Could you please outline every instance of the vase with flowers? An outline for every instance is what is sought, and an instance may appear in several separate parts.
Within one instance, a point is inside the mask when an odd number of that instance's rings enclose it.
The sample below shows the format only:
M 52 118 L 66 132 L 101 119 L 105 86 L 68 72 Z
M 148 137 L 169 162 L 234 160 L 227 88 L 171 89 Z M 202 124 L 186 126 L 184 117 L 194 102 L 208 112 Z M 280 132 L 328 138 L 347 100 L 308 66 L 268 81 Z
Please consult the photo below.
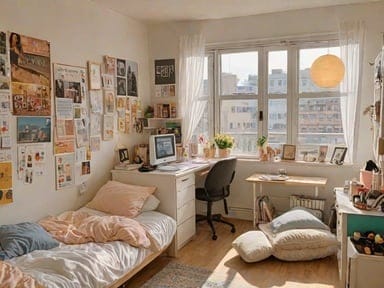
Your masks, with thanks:
M 267 151 L 268 144 L 267 137 L 265 136 L 260 136 L 257 141 L 257 144 L 259 152 L 259 158 L 261 161 L 265 161 L 268 160 L 268 156 Z
M 234 143 L 234 138 L 231 136 L 227 134 L 216 134 L 214 138 L 215 143 L 219 150 L 219 157 L 222 158 L 228 157 L 230 153 L 230 149 L 233 147 Z

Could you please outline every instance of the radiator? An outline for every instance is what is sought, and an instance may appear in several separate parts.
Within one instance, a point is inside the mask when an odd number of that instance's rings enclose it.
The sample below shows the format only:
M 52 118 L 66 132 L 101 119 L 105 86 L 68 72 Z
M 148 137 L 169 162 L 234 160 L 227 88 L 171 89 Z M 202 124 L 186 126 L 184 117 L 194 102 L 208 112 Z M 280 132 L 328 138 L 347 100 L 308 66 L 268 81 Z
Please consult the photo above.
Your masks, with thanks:
M 298 206 L 307 208 L 312 210 L 316 217 L 320 219 L 321 220 L 323 219 L 323 215 L 325 204 L 325 199 L 310 198 L 299 195 L 291 195 L 290 198 L 290 206 L 291 208 L 296 207 Z

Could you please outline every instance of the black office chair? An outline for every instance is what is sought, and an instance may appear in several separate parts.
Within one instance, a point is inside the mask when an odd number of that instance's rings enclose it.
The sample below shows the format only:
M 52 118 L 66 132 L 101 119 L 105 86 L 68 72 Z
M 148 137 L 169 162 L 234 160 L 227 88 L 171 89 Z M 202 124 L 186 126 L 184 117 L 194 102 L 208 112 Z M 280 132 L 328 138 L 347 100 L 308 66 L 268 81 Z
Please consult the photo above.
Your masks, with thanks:
M 213 234 L 211 239 L 216 240 L 217 238 L 216 232 L 212 221 L 224 223 L 232 227 L 230 232 L 235 233 L 235 227 L 232 223 L 222 220 L 221 214 L 212 215 L 212 203 L 217 201 L 224 200 L 224 205 L 225 213 L 228 214 L 228 209 L 226 199 L 230 193 L 230 185 L 232 182 L 235 174 L 235 170 L 237 159 L 233 158 L 233 159 L 222 160 L 214 164 L 207 174 L 203 188 L 196 188 L 196 199 L 207 202 L 207 215 L 197 215 L 196 222 L 207 220 L 211 228 Z

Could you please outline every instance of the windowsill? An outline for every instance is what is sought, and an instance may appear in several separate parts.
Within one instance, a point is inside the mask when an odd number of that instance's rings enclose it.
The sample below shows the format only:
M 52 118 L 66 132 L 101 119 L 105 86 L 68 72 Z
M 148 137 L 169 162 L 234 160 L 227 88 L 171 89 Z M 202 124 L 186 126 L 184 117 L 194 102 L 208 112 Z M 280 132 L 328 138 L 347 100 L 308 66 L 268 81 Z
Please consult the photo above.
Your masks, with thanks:
M 259 159 L 253 158 L 247 158 L 239 156 L 236 158 L 241 162 L 250 162 L 259 165 L 273 165 L 292 166 L 296 166 L 317 167 L 338 168 L 350 168 L 359 167 L 351 163 L 344 163 L 343 165 L 339 165 L 333 164 L 329 162 L 310 162 L 295 160 L 290 160 L 268 161 L 260 161 Z

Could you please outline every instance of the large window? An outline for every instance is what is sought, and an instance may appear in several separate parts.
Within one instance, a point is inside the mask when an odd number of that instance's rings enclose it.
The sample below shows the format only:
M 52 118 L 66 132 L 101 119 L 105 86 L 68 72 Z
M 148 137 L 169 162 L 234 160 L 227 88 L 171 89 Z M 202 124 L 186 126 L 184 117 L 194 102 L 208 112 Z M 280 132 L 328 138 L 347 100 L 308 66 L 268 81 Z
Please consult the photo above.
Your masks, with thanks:
M 328 53 L 340 56 L 340 50 L 334 40 L 317 42 L 285 42 L 277 46 L 262 45 L 244 49 L 214 49 L 210 50 L 205 62 L 204 87 L 204 99 L 209 102 L 196 134 L 204 134 L 211 139 L 215 133 L 226 133 L 232 135 L 235 139 L 234 154 L 246 156 L 258 156 L 257 139 L 262 135 L 268 136 L 268 142 L 273 147 L 280 147 L 285 143 L 297 145 L 296 159 L 300 159 L 303 152 L 315 152 L 320 145 L 328 145 L 331 152 L 335 145 L 345 145 L 341 118 L 340 99 L 339 88 L 321 89 L 312 82 L 310 76 L 310 68 L 315 58 Z

